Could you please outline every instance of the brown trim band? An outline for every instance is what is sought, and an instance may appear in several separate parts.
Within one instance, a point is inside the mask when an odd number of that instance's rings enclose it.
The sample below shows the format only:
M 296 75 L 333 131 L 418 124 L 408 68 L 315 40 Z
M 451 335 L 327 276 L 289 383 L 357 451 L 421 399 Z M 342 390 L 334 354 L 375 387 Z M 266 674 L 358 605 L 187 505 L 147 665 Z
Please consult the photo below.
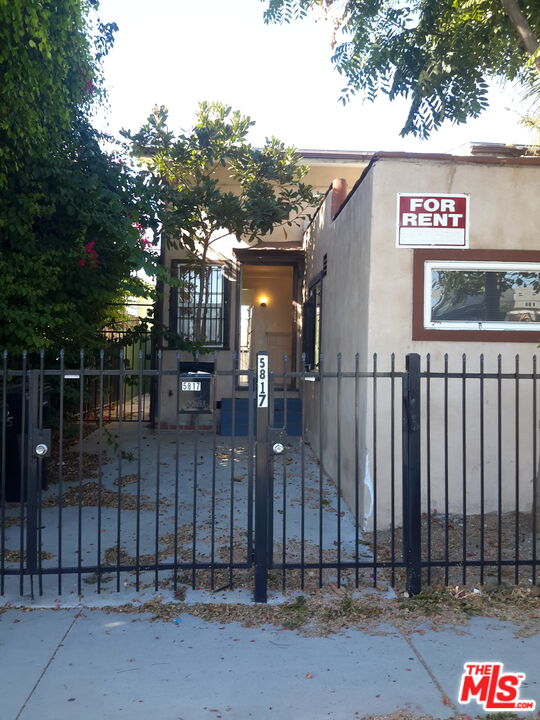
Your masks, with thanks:
M 425 261 L 502 262 L 535 262 L 540 263 L 540 251 L 504 250 L 477 250 L 415 249 L 413 263 L 413 329 L 412 340 L 467 342 L 496 342 L 533 343 L 537 346 L 540 342 L 540 332 L 536 333 L 532 331 L 477 330 L 443 330 L 431 329 L 424 328 L 424 265 Z

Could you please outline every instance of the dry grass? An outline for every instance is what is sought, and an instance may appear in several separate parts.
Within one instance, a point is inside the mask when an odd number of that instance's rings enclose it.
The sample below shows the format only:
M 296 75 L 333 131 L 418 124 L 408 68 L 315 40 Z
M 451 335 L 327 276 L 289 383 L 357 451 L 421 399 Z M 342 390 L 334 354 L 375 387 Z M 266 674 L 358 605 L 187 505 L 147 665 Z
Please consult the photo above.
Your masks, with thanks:
M 436 720 L 432 715 L 415 715 L 407 710 L 399 710 L 390 714 L 380 715 L 358 716 L 358 720 Z M 452 720 L 472 720 L 471 716 L 463 714 L 456 714 L 452 713 Z M 500 720 L 510 720 L 507 718 L 500 718 Z
M 84 479 L 89 479 L 97 475 L 101 457 L 96 453 L 79 452 L 72 447 L 79 441 L 80 429 L 78 423 L 71 428 L 72 432 L 71 436 L 65 437 L 62 446 L 62 465 L 60 461 L 60 443 L 58 433 L 54 433 L 50 457 L 47 462 L 48 484 L 56 484 L 61 480 L 67 483 L 79 481 L 80 476 Z M 83 438 L 92 433 L 97 427 L 92 423 L 84 423 L 83 428 Z M 70 427 L 65 427 L 65 433 L 69 433 Z M 107 458 L 102 458 L 103 464 Z
M 113 482 L 113 485 L 117 487 L 124 487 L 128 485 L 137 483 L 139 478 L 138 474 L 126 474 L 122 476 L 121 475 L 120 479 L 116 478 Z
M 470 565 L 464 569 L 464 563 L 472 563 L 476 561 L 497 562 L 499 558 L 504 561 L 533 560 L 533 538 L 531 516 L 524 513 L 512 513 L 503 513 L 500 518 L 496 513 L 486 513 L 483 518 L 479 515 L 467 515 L 464 522 L 463 516 L 434 514 L 430 517 L 422 516 L 421 545 L 422 561 L 443 561 L 446 556 L 457 565 L 448 569 L 448 585 L 470 585 L 499 582 L 499 575 L 497 567 L 485 565 L 482 573 L 479 566 Z M 400 560 L 402 556 L 402 527 L 394 530 L 394 550 L 392 555 L 392 533 L 390 529 L 377 532 L 377 558 L 382 561 Z M 500 579 L 502 583 L 520 584 L 531 579 L 531 565 L 520 566 L 516 575 L 515 565 L 510 564 L 502 567 Z M 445 568 L 434 568 L 423 570 L 423 582 L 434 584 L 447 581 Z M 404 581 L 403 571 L 396 570 L 395 585 L 402 588 Z M 536 551 L 537 557 L 540 549 L 540 526 L 536 536 Z M 373 533 L 366 533 L 365 537 L 373 548 L 374 538 Z M 381 576 L 390 581 L 392 573 L 379 571 Z
M 20 516 L 13 516 L 9 517 L 5 517 L 2 526 L 6 529 L 10 527 L 15 526 L 20 524 Z
M 164 602 L 160 596 L 139 606 L 127 605 L 109 610 L 130 613 L 150 613 L 153 620 L 171 620 L 185 613 L 209 622 L 238 622 L 247 628 L 270 624 L 285 629 L 294 629 L 305 635 L 325 636 L 351 629 L 358 629 L 370 632 L 381 632 L 381 624 L 388 624 L 402 632 L 424 632 L 427 627 L 435 630 L 451 626 L 465 626 L 471 617 L 476 615 L 519 623 L 520 635 L 531 635 L 540 632 L 540 602 L 538 594 L 526 588 L 510 588 L 476 593 L 461 589 L 438 588 L 425 591 L 414 598 L 389 598 L 377 593 L 355 595 L 348 593 L 330 596 L 319 592 L 308 596 L 300 595 L 280 605 L 200 604 L 188 604 L 181 602 Z
M 138 510 L 137 495 L 110 490 L 94 481 L 90 481 L 82 484 L 80 488 L 76 485 L 69 488 L 61 495 L 62 507 L 74 506 L 93 507 L 119 508 L 119 504 L 122 510 Z M 145 495 L 140 495 L 140 509 L 144 511 L 156 511 L 156 503 Z M 57 496 L 51 496 L 42 501 L 42 507 L 47 508 L 59 506 L 59 500 Z M 159 507 L 165 507 L 170 504 L 161 499 Z
M 125 549 L 121 549 L 119 554 L 117 546 L 108 547 L 104 552 L 102 562 L 105 565 L 129 565 L 134 567 L 153 565 L 157 562 L 163 561 L 167 558 L 174 558 L 176 546 L 177 555 L 179 562 L 188 561 L 191 557 L 191 550 L 184 547 L 192 541 L 192 524 L 186 524 L 179 527 L 175 537 L 175 533 L 168 533 L 159 537 L 159 548 L 156 559 L 156 553 L 143 554 L 139 556 L 138 563 L 136 556 L 129 554 Z
M 3 555 L 5 562 L 10 563 L 21 563 L 21 554 L 20 550 L 11 550 L 5 549 Z M 54 558 L 54 555 L 48 552 L 42 550 L 41 555 L 41 560 L 50 560 Z M 22 562 L 26 562 L 26 552 L 22 552 Z

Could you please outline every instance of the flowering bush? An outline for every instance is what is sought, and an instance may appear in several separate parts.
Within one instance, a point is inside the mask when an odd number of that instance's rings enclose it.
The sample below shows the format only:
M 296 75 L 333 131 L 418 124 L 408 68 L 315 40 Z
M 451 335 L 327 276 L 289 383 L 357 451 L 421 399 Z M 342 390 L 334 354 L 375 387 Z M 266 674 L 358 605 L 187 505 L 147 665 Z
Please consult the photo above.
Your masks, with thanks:
M 151 242 L 141 230 L 156 228 L 152 186 L 126 164 L 119 152 L 105 152 L 103 146 L 111 147 L 111 138 L 102 138 L 89 122 L 91 108 L 103 98 L 100 61 L 112 44 L 115 24 L 102 24 L 93 13 L 98 0 L 65 0 L 45 1 L 12 0 L 0 3 L 0 51 L 3 55 L 0 89 L 0 123 L 2 137 L 0 160 L 0 350 L 36 352 L 39 348 L 64 349 L 76 359 L 79 348 L 89 348 L 97 342 L 97 332 L 108 325 L 128 296 L 148 296 L 148 288 L 136 273 L 143 268 L 149 276 L 159 273 Z
M 79 261 L 79 265 L 82 267 L 88 264 L 88 267 L 93 268 L 91 269 L 97 268 L 99 261 L 99 256 L 95 248 L 96 241 L 91 241 L 86 243 L 84 247 L 83 256 Z

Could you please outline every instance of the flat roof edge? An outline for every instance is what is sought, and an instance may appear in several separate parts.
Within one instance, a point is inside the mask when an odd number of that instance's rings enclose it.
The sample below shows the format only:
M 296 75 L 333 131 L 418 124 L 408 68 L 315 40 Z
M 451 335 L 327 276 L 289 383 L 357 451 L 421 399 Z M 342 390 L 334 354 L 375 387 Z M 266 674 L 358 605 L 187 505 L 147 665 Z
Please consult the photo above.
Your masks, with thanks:
M 374 153 L 369 163 L 353 186 L 333 219 L 334 221 L 340 214 L 372 168 L 377 162 L 387 160 L 416 160 L 441 161 L 456 164 L 489 165 L 508 166 L 525 166 L 540 167 L 540 156 L 504 157 L 474 156 L 457 156 L 449 154 L 421 153 L 415 153 L 392 151 L 383 151 Z
M 396 159 L 411 160 L 424 160 L 443 161 L 455 163 L 474 164 L 505 165 L 540 165 L 540 155 L 516 156 L 503 157 L 484 155 L 479 156 L 473 155 L 456 155 L 445 153 L 413 153 L 401 151 L 381 151 L 373 154 L 372 160 Z

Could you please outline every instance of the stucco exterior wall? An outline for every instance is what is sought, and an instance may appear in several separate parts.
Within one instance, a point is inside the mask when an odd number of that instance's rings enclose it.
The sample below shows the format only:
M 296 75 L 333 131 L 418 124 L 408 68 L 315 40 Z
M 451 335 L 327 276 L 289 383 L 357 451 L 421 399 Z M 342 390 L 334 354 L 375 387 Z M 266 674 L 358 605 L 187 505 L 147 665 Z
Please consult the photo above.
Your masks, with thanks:
M 412 277 L 413 249 L 395 248 L 396 196 L 398 192 L 464 193 L 470 195 L 470 250 L 540 250 L 538 231 L 540 224 L 540 205 L 537 200 L 540 189 L 540 166 L 504 166 L 461 163 L 456 159 L 446 161 L 381 159 L 373 167 L 373 220 L 371 241 L 374 251 L 371 256 L 370 323 L 374 330 L 370 334 L 368 351 L 388 355 L 394 351 L 403 355 L 409 352 L 430 353 L 435 363 L 445 352 L 458 359 L 465 350 L 473 357 L 483 353 L 492 357 L 501 352 L 505 358 L 534 350 L 540 339 L 531 337 L 531 347 L 522 343 L 466 343 L 466 348 L 445 342 L 412 340 Z M 385 319 L 384 325 L 379 322 L 382 314 Z
M 370 244 L 372 218 L 372 177 L 368 176 L 354 196 L 355 202 L 346 204 L 334 221 L 331 216 L 332 197 L 328 196 L 306 236 L 306 285 L 323 269 L 323 256 L 327 254 L 327 272 L 322 281 L 322 322 L 321 339 L 322 365 L 325 372 L 336 372 L 338 365 L 337 354 L 342 353 L 342 371 L 350 371 L 355 369 L 355 354 L 359 353 L 360 369 L 365 370 L 368 344 L 368 323 Z M 366 460 L 365 437 L 365 426 L 362 421 L 357 445 L 355 441 L 355 406 L 357 401 L 351 379 L 343 379 L 339 394 L 337 378 L 328 378 L 320 382 L 306 383 L 304 400 L 307 438 L 318 453 L 325 471 L 340 485 L 344 497 L 351 509 L 356 510 L 357 500 L 359 514 L 363 515 L 364 493 L 356 496 L 356 477 L 362 482 Z M 366 388 L 364 383 L 358 392 L 358 404 L 364 407 Z M 338 393 L 340 409 L 338 414 Z
M 326 371 L 336 367 L 336 352 L 343 353 L 343 370 L 351 369 L 355 352 L 360 354 L 362 370 L 373 367 L 375 353 L 378 371 L 390 371 L 392 353 L 396 353 L 395 370 L 404 370 L 406 353 L 416 352 L 423 356 L 422 369 L 426 369 L 425 355 L 430 354 L 432 371 L 443 371 L 445 353 L 450 371 L 459 372 L 463 366 L 463 353 L 467 354 L 467 370 L 479 371 L 480 354 L 484 354 L 485 372 L 496 372 L 499 353 L 504 373 L 515 371 L 515 356 L 519 353 L 521 372 L 530 372 L 539 337 L 531 334 L 531 343 L 491 342 L 412 341 L 413 249 L 395 248 L 396 193 L 470 193 L 470 250 L 538 250 L 540 166 L 481 164 L 454 159 L 381 158 L 370 168 L 334 222 L 329 219 L 327 204 L 322 218 L 311 227 L 307 243 L 311 269 L 320 268 L 320 255 L 328 251 L 328 276 L 324 279 L 322 338 Z M 448 486 L 449 512 L 463 512 L 463 481 L 467 484 L 466 512 L 475 513 L 480 510 L 480 482 L 484 479 L 486 511 L 496 510 L 499 502 L 497 484 L 500 478 L 503 510 L 514 510 L 516 483 L 520 493 L 520 509 L 529 510 L 532 496 L 534 434 L 539 448 L 538 428 L 533 428 L 532 383 L 503 383 L 501 393 L 502 416 L 499 428 L 497 384 L 490 380 L 484 383 L 484 411 L 481 419 L 479 381 L 468 381 L 464 399 L 461 380 L 448 380 L 448 402 L 445 414 L 444 382 L 431 380 L 429 467 L 431 510 L 445 508 L 445 482 Z M 370 500 L 377 494 L 377 526 L 389 525 L 393 493 L 398 525 L 401 521 L 401 380 L 394 381 L 394 421 L 391 414 L 391 378 L 377 380 L 377 403 L 375 415 L 373 380 L 361 381 L 361 416 L 358 444 L 366 527 L 374 526 Z M 334 479 L 338 476 L 349 506 L 355 503 L 356 444 L 342 432 L 355 426 L 354 404 L 350 398 L 351 380 L 343 379 L 344 397 L 339 431 L 335 415 L 335 380 L 327 380 L 323 391 L 324 423 L 322 455 L 325 468 Z M 427 384 L 422 381 L 423 461 L 424 499 L 427 487 Z M 308 427 L 317 443 L 318 429 L 315 409 L 310 406 Z M 341 433 L 341 465 L 337 466 L 338 438 Z M 519 434 L 515 430 L 515 416 L 520 418 Z M 311 390 L 316 405 L 318 386 Z M 483 477 L 481 471 L 481 451 L 484 457 Z M 502 449 L 498 456 L 498 438 Z

